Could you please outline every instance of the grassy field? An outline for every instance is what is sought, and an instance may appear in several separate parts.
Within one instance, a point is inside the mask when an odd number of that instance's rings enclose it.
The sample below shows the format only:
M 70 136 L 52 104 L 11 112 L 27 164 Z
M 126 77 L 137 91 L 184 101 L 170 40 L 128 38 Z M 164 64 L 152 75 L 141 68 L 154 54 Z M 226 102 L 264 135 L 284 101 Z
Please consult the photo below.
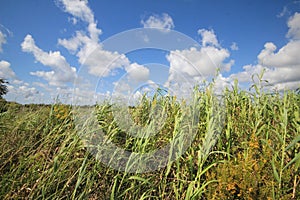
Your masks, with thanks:
M 282 93 L 273 92 L 269 93 L 254 85 L 250 91 L 243 91 L 234 86 L 232 90 L 224 91 L 222 105 L 224 109 L 222 125 L 222 129 L 214 131 L 214 123 L 212 119 L 214 104 L 214 97 L 210 88 L 201 91 L 195 90 L 194 98 L 199 114 L 194 140 L 185 152 L 173 162 L 169 162 L 166 167 L 145 173 L 133 173 L 118 171 L 110 168 L 98 161 L 92 153 L 86 147 L 86 143 L 81 138 L 73 118 L 74 109 L 70 106 L 60 104 L 50 105 L 22 105 L 0 101 L 0 199 L 135 199 L 300 199 L 300 93 L 289 91 Z M 116 119 L 112 113 L 111 105 L 106 103 L 98 105 L 96 114 L 100 127 L 108 138 L 120 147 L 130 151 L 147 152 L 166 145 L 171 139 L 179 134 L 181 129 L 176 126 L 183 120 L 183 112 L 186 102 L 177 100 L 173 97 L 155 96 L 151 98 L 144 97 L 142 103 L 130 109 L 133 121 L 141 126 L 149 125 L 149 113 L 153 105 L 160 105 L 166 116 L 164 124 L 156 136 L 148 139 L 130 137 L 119 128 Z

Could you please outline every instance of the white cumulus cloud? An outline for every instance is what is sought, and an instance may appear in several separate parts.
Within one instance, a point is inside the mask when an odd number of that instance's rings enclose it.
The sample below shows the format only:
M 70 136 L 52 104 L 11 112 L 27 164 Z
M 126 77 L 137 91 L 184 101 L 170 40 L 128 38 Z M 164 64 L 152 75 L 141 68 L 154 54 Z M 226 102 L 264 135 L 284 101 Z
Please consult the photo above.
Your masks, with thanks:
M 300 37 L 300 13 L 297 13 L 297 12 L 289 19 L 287 24 L 289 28 L 289 30 L 287 34 L 287 37 L 294 39 L 298 39 L 299 41 Z
M 150 73 L 148 68 L 142 65 L 140 65 L 136 63 L 133 63 L 125 67 L 125 69 L 127 72 L 129 76 L 129 78 L 133 80 L 134 81 L 147 81 L 149 78 L 149 73 Z
M 19 86 L 17 90 L 20 94 L 21 93 L 24 98 L 27 99 L 36 95 L 39 94 L 39 93 L 36 88 L 32 87 L 29 87 L 25 85 L 21 85 L 23 86 Z
M 80 30 L 76 31 L 73 37 L 66 39 L 58 39 L 58 44 L 69 50 L 70 53 L 76 55 L 78 61 L 82 66 L 78 77 L 81 83 L 76 91 L 77 100 L 86 104 L 90 100 L 94 101 L 95 99 L 86 97 L 92 97 L 93 93 L 83 91 L 93 91 L 88 89 L 82 83 L 87 82 L 93 81 L 93 78 L 113 76 L 117 71 L 117 69 L 124 69 L 126 73 L 124 77 L 126 78 L 117 82 L 113 83 L 115 87 L 115 93 L 122 96 L 130 94 L 135 89 L 135 84 L 147 80 L 149 76 L 149 69 L 136 63 L 131 63 L 129 59 L 125 55 L 118 52 L 105 50 L 100 42 L 100 37 L 102 30 L 97 27 L 97 22 L 94 18 L 93 13 L 89 7 L 87 1 L 80 2 L 79 0 L 60 0 L 64 11 L 72 15 L 72 19 L 77 19 L 76 23 L 79 23 L 80 20 L 87 24 L 85 30 Z M 52 76 L 49 71 L 48 74 L 41 74 L 44 76 Z M 107 97 L 107 94 L 103 95 L 100 95 L 100 98 Z
M 264 45 L 264 49 L 262 50 L 258 56 L 259 63 L 267 67 L 286 68 L 286 67 L 291 68 L 296 68 L 300 66 L 299 50 L 300 46 L 300 40 L 296 40 L 298 41 L 291 41 L 284 46 L 277 51 L 279 52 L 275 52 L 277 48 L 275 44 L 269 42 Z
M 15 73 L 10 67 L 11 64 L 9 62 L 2 60 L 0 62 L 0 78 L 7 79 L 14 78 L 16 77 Z
M 149 80 L 149 74 L 150 72 L 148 68 L 142 65 L 140 65 L 136 63 L 133 63 L 125 67 L 125 71 L 127 72 L 123 77 L 116 82 L 113 82 L 114 88 L 113 94 L 112 94 L 114 98 L 118 99 L 118 101 L 122 100 L 126 100 L 123 102 L 126 103 L 128 99 L 135 101 L 138 96 L 137 95 L 141 94 L 140 92 L 136 90 L 142 86 L 140 84 L 144 83 L 148 84 Z M 147 91 L 142 91 L 145 92 Z
M 194 83 L 205 79 L 211 76 L 214 76 L 218 68 L 222 71 L 229 71 L 231 67 L 234 63 L 234 60 L 226 60 L 231 56 L 228 50 L 224 48 L 220 47 L 216 36 L 213 31 L 201 29 L 198 34 L 202 35 L 202 47 L 199 49 L 192 47 L 189 49 L 171 51 L 169 55 L 167 55 L 167 59 L 170 63 L 169 76 L 166 86 L 169 86 L 169 83 L 175 83 L 178 85 L 182 84 L 187 81 L 188 81 L 190 85 Z
M 65 8 L 65 12 L 68 12 L 76 18 L 78 18 L 88 23 L 86 31 L 77 31 L 75 35 L 69 39 L 59 39 L 57 43 L 68 49 L 72 53 L 76 54 L 78 58 L 78 62 L 82 65 L 88 67 L 88 72 L 93 75 L 100 77 L 104 77 L 110 75 L 114 69 L 123 67 L 129 65 L 129 61 L 126 56 L 118 53 L 104 50 L 99 42 L 99 37 L 102 33 L 101 29 L 97 28 L 97 23 L 94 19 L 93 13 L 88 6 L 87 1 L 81 2 L 78 0 L 74 0 L 70 1 L 62 0 L 63 6 Z
M 64 11 L 69 13 L 78 18 L 89 23 L 95 22 L 94 21 L 94 15 L 90 8 L 88 6 L 88 1 L 86 0 L 61 0 L 57 2 L 60 3 L 62 3 Z
M 130 62 L 126 56 L 117 52 L 113 52 L 104 50 L 100 48 L 96 48 L 92 53 L 88 55 L 86 55 L 86 59 L 81 61 L 83 65 L 87 66 L 89 74 L 94 75 L 100 77 L 105 77 L 111 75 L 113 70 L 118 68 L 122 68 L 129 65 L 131 63 Z M 81 53 L 85 53 L 85 51 L 81 51 L 83 52 L 78 52 Z M 80 56 L 84 58 L 85 55 Z
M 282 47 L 277 51 L 276 45 L 272 43 L 266 43 L 263 49 L 258 56 L 258 60 L 260 64 L 266 68 L 266 70 L 264 78 L 266 79 L 278 89 L 284 89 L 285 85 L 288 88 L 294 89 L 300 86 L 300 59 L 299 55 L 300 43 L 300 13 L 295 13 L 287 22 L 289 29 L 287 35 L 290 39 L 288 43 Z
M 8 92 L 5 98 L 9 101 L 16 101 L 24 103 L 41 103 L 42 98 L 44 94 L 39 91 L 34 87 L 30 86 L 30 84 L 22 81 L 20 81 L 17 83 L 14 82 L 16 81 L 12 81 L 8 86 Z
M 77 31 L 75 36 L 69 39 L 58 39 L 58 44 L 62 46 L 70 51 L 72 52 L 70 53 L 76 53 L 76 52 L 81 45 L 85 42 L 86 42 L 90 40 L 83 32 L 79 31 Z
M 116 52 L 108 51 L 102 48 L 99 38 L 102 32 L 101 29 L 97 28 L 97 23 L 94 19 L 93 13 L 88 6 L 87 1 L 81 2 L 77 2 L 80 0 L 61 0 L 65 11 L 69 13 L 74 16 L 72 17 L 78 18 L 88 23 L 87 26 L 86 31 L 77 31 L 73 37 L 69 39 L 59 39 L 57 43 L 68 49 L 72 53 L 76 54 L 79 63 L 88 69 L 89 74 L 100 77 L 105 77 L 111 75 L 115 69 L 122 68 L 129 72 L 132 79 L 132 81 L 135 77 L 138 81 L 145 77 L 148 72 L 147 72 L 146 68 L 135 63 L 131 64 L 128 58 L 123 54 Z
M 51 71 L 43 71 L 31 72 L 32 75 L 35 75 L 43 78 L 48 81 L 50 85 L 57 86 L 61 86 L 68 82 L 73 82 L 76 77 L 76 68 L 70 66 L 68 62 L 66 61 L 65 57 L 62 56 L 59 51 L 50 52 L 46 52 L 41 49 L 37 46 L 36 45 L 34 40 L 31 35 L 27 35 L 21 45 L 23 51 L 25 52 L 32 53 L 37 61 L 41 63 L 46 66 L 48 66 L 53 70 Z
M 199 29 L 198 32 L 199 36 L 200 34 L 202 38 L 202 46 L 204 47 L 210 45 L 212 45 L 218 47 L 219 45 L 219 43 L 215 34 L 213 30 Z
M 141 23 L 142 24 L 144 28 L 155 28 L 169 30 L 173 29 L 175 27 L 174 24 L 173 19 L 166 13 L 161 14 L 163 15 L 156 15 L 158 14 L 151 15 L 146 21 L 142 20 Z
M 236 78 L 241 82 L 247 82 L 251 81 L 251 76 L 254 74 L 260 74 L 263 69 L 265 71 L 263 79 L 267 80 L 272 87 L 281 90 L 285 88 L 294 89 L 300 87 L 300 59 L 299 55 L 300 43 L 300 13 L 295 13 L 287 22 L 289 29 L 287 35 L 290 39 L 288 43 L 278 49 L 274 43 L 270 42 L 265 43 L 264 48 L 257 57 L 258 59 L 258 65 L 247 65 L 243 67 L 245 71 L 235 74 L 231 75 L 232 78 Z
M 62 5 L 64 11 L 72 15 L 74 19 L 79 19 L 89 24 L 86 29 L 87 33 L 83 31 L 77 31 L 75 35 L 69 39 L 59 39 L 57 44 L 61 45 L 73 53 L 76 53 L 80 63 L 83 64 L 83 63 L 92 51 L 100 47 L 99 42 L 99 35 L 101 35 L 102 31 L 101 29 L 97 28 L 97 23 L 94 18 L 94 14 L 88 5 L 88 1 L 84 0 L 83 1 L 79 0 L 59 0 Z

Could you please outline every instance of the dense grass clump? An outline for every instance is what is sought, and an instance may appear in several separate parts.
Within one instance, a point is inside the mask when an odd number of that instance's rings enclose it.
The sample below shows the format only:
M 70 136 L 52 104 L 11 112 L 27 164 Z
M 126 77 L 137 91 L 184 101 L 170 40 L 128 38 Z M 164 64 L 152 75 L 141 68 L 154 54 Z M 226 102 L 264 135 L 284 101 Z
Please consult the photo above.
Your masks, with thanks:
M 17 199 L 21 198 L 44 199 L 300 199 L 300 95 L 291 91 L 282 93 L 276 92 L 268 93 L 255 86 L 253 92 L 243 91 L 234 86 L 232 90 L 226 90 L 221 98 L 214 96 L 211 87 L 201 91 L 196 88 L 193 103 L 199 113 L 196 124 L 195 136 L 192 142 L 185 152 L 176 160 L 157 170 L 144 173 L 132 173 L 119 171 L 112 169 L 98 161 L 88 148 L 86 143 L 78 129 L 74 120 L 74 110 L 71 106 L 59 104 L 51 105 L 21 105 L 14 103 L 0 103 L 6 107 L 0 108 L 0 199 Z M 163 113 L 164 117 L 164 123 L 154 137 L 144 138 L 136 138 L 129 135 L 118 126 L 118 120 L 110 103 L 97 104 L 95 115 L 101 129 L 108 139 L 113 142 L 119 147 L 132 152 L 149 152 L 165 145 L 180 133 L 184 126 L 177 125 L 184 120 L 184 109 L 191 108 L 190 103 L 176 99 L 176 97 L 155 95 L 151 97 L 144 96 L 140 104 L 127 109 L 134 123 L 142 127 L 151 126 L 151 116 L 152 108 L 158 105 Z M 214 121 L 216 116 L 215 109 L 217 105 L 223 108 L 220 114 L 221 121 Z

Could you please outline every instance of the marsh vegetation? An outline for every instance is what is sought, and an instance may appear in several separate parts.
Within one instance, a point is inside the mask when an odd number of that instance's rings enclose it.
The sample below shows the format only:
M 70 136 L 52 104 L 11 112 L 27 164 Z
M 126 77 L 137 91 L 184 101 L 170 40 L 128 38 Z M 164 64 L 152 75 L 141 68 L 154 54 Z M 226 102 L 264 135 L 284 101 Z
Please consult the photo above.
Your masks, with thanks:
M 194 91 L 200 115 L 198 119 L 196 134 L 191 144 L 180 157 L 163 168 L 145 173 L 130 173 L 114 170 L 100 162 L 86 148 L 75 127 L 72 107 L 63 104 L 45 105 L 21 105 L 16 103 L 6 102 L 1 102 L 0 127 L 0 199 L 18 199 L 22 198 L 43 199 L 300 199 L 300 94 L 289 90 L 283 93 L 276 92 L 268 93 L 256 85 L 249 91 L 239 90 L 236 84 L 231 90 L 224 91 L 222 102 L 224 109 L 224 119 L 221 130 L 216 135 L 211 131 L 214 127 L 212 122 L 213 96 L 210 88 Z M 142 151 L 147 152 L 165 145 L 180 131 L 176 126 L 181 119 L 183 101 L 178 101 L 173 97 L 162 97 L 157 96 L 152 98 L 144 98 L 140 104 L 130 110 L 134 122 L 143 126 L 149 122 L 149 107 L 159 104 L 166 114 L 164 126 L 155 137 L 144 140 L 129 136 L 118 127 L 111 110 L 111 105 L 105 103 L 97 105 L 96 115 L 99 125 L 108 138 L 120 147 L 132 151 Z M 209 140 L 214 142 L 205 142 L 208 136 L 214 136 Z

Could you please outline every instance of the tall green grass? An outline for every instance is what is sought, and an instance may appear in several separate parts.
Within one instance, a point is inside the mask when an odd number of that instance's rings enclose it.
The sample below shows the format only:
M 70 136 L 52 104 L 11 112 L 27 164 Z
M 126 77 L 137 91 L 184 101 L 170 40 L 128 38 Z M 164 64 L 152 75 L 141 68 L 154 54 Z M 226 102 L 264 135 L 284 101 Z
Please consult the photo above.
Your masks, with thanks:
M 98 161 L 92 150 L 97 146 L 97 142 L 88 144 L 94 146 L 89 148 L 83 136 L 87 129 L 80 133 L 74 120 L 74 108 L 66 105 L 56 104 L 51 106 L 41 105 L 31 105 L 27 106 L 10 103 L 5 103 L 6 109 L 0 113 L 0 199 L 17 199 L 21 198 L 30 199 L 300 199 L 300 193 L 300 113 L 300 95 L 292 91 L 287 91 L 283 93 L 266 91 L 258 84 L 253 86 L 251 91 L 240 90 L 236 84 L 232 88 L 225 91 L 221 99 L 213 95 L 213 88 L 209 87 L 204 90 L 195 90 L 193 103 L 199 115 L 196 124 L 196 129 L 190 129 L 185 126 L 184 113 L 190 104 L 170 96 L 164 96 L 144 97 L 139 105 L 124 109 L 129 112 L 133 122 L 141 127 L 148 127 L 155 130 L 156 124 L 151 119 L 151 113 L 155 106 L 159 106 L 163 121 L 155 136 L 144 138 L 133 137 L 120 128 L 116 115 L 111 104 L 105 103 L 98 105 L 95 114 L 99 126 L 107 138 L 119 147 L 132 152 L 149 152 L 166 145 L 183 131 L 193 130 L 195 134 L 192 142 L 186 150 L 173 162 L 167 162 L 165 167 L 144 173 L 133 173 L 115 170 Z M 181 138 L 177 141 L 185 142 L 187 138 Z M 97 137 L 97 134 L 88 134 L 89 137 Z M 91 141 L 100 141 L 96 138 Z M 179 142 L 176 147 L 180 147 Z

